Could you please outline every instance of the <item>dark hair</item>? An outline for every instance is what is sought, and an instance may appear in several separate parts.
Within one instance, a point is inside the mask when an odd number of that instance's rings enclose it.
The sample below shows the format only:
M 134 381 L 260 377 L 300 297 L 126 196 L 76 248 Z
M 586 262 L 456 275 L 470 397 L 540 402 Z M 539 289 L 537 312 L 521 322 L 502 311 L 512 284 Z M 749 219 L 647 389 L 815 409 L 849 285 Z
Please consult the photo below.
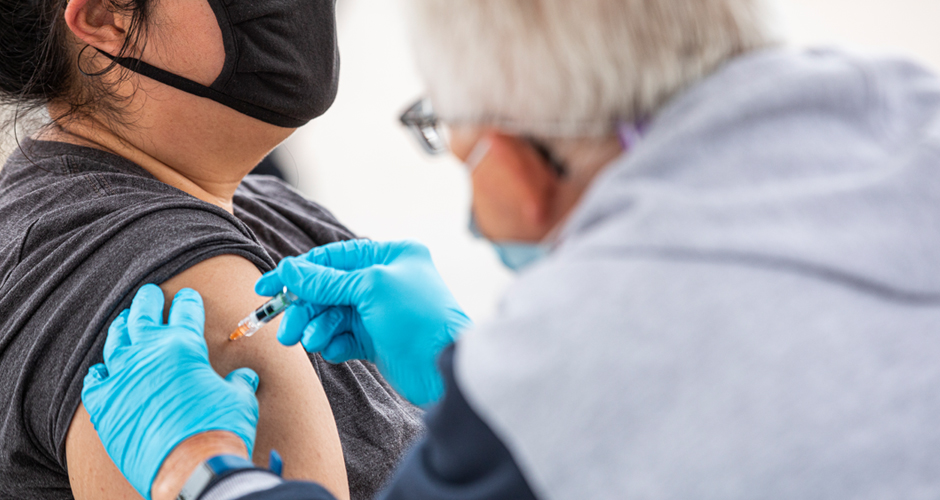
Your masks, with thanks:
M 99 73 L 87 73 L 82 68 L 83 61 L 96 55 L 95 48 L 87 47 L 76 54 L 70 42 L 70 31 L 63 17 L 68 0 L 0 0 L 0 103 L 15 106 L 17 115 L 29 113 L 56 101 L 69 105 L 70 111 L 55 119 L 95 111 L 117 115 L 116 95 L 97 78 L 114 67 L 113 63 Z M 140 46 L 153 0 L 102 0 L 109 2 L 112 12 L 130 14 L 131 20 L 127 38 L 121 50 L 122 55 L 132 48 Z

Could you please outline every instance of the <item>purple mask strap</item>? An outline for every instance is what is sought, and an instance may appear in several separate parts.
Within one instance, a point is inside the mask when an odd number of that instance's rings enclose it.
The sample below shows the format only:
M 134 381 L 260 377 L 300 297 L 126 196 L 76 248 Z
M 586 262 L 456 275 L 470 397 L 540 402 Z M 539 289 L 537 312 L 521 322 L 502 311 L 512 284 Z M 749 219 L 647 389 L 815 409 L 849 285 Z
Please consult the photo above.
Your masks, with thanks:
M 647 127 L 647 122 L 644 120 L 632 123 L 620 121 L 617 125 L 617 129 L 619 138 L 624 151 L 631 151 L 641 139 Z

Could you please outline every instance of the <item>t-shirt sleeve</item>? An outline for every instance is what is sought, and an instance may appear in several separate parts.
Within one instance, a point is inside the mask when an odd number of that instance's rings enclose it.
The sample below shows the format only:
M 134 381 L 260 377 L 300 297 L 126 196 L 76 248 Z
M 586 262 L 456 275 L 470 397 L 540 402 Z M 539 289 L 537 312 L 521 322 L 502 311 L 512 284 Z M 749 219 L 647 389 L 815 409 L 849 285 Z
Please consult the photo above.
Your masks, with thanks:
M 272 269 L 274 263 L 247 228 L 229 214 L 191 202 L 169 202 L 145 203 L 117 211 L 103 210 L 99 216 L 86 210 L 76 210 L 69 214 L 53 214 L 33 226 L 23 245 L 21 260 L 4 286 L 6 293 L 0 300 L 0 317 L 8 318 L 8 332 L 1 337 L 5 344 L 0 362 L 6 380 L 14 385 L 13 404 L 17 406 L 11 416 L 19 420 L 24 437 L 3 435 L 3 439 L 30 439 L 43 456 L 31 458 L 51 468 L 66 470 L 65 441 L 72 417 L 80 402 L 83 379 L 89 367 L 102 361 L 102 351 L 109 325 L 119 312 L 128 307 L 137 289 L 147 283 L 159 284 L 200 262 L 221 255 L 236 255 L 246 258 L 264 271 Z

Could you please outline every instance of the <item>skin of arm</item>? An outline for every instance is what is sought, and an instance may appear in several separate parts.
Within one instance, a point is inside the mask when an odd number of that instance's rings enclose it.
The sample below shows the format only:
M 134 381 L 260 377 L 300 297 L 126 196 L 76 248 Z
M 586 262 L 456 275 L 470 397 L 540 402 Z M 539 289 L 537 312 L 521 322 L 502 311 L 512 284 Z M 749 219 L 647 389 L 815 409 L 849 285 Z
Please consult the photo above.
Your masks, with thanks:
M 199 434 L 184 441 L 173 450 L 164 462 L 152 486 L 152 491 L 153 500 L 172 500 L 176 499 L 189 477 L 199 464 L 213 457 L 221 455 L 233 455 L 247 458 L 247 451 L 241 439 L 233 433 L 222 431 L 216 431 Z
M 347 476 L 336 424 L 326 395 L 311 363 L 302 347 L 286 348 L 278 342 L 275 335 L 279 320 L 274 320 L 253 337 L 232 342 L 227 337 L 242 319 L 267 299 L 254 294 L 253 286 L 261 274 L 252 263 L 238 256 L 220 256 L 199 263 L 161 285 L 169 305 L 176 292 L 186 287 L 199 291 L 205 303 L 206 315 L 205 335 L 213 368 L 223 377 L 236 368 L 247 367 L 256 371 L 261 381 L 256 395 L 261 408 L 253 461 L 260 466 L 266 466 L 270 449 L 276 449 L 285 460 L 284 478 L 318 482 L 341 500 L 349 499 Z M 66 442 L 68 470 L 75 500 L 134 499 L 140 498 L 109 458 L 94 429 L 84 408 L 80 405 L 72 420 Z M 178 453 L 174 460 L 188 462 L 184 452 L 182 459 Z M 176 484 L 171 478 L 165 483 Z

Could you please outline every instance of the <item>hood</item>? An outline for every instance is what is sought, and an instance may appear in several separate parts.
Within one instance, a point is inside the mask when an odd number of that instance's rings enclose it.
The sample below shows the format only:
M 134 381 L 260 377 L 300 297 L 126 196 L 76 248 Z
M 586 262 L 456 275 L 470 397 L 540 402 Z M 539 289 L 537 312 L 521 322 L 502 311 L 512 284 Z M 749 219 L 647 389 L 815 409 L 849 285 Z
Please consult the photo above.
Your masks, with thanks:
M 645 137 L 634 150 L 612 163 L 597 179 L 561 233 L 560 253 L 632 253 L 729 260 L 757 266 L 780 267 L 846 281 L 879 294 L 929 302 L 940 299 L 940 176 L 940 82 L 928 71 L 904 60 L 863 58 L 832 50 L 803 51 L 776 49 L 741 57 L 677 98 L 654 119 Z

